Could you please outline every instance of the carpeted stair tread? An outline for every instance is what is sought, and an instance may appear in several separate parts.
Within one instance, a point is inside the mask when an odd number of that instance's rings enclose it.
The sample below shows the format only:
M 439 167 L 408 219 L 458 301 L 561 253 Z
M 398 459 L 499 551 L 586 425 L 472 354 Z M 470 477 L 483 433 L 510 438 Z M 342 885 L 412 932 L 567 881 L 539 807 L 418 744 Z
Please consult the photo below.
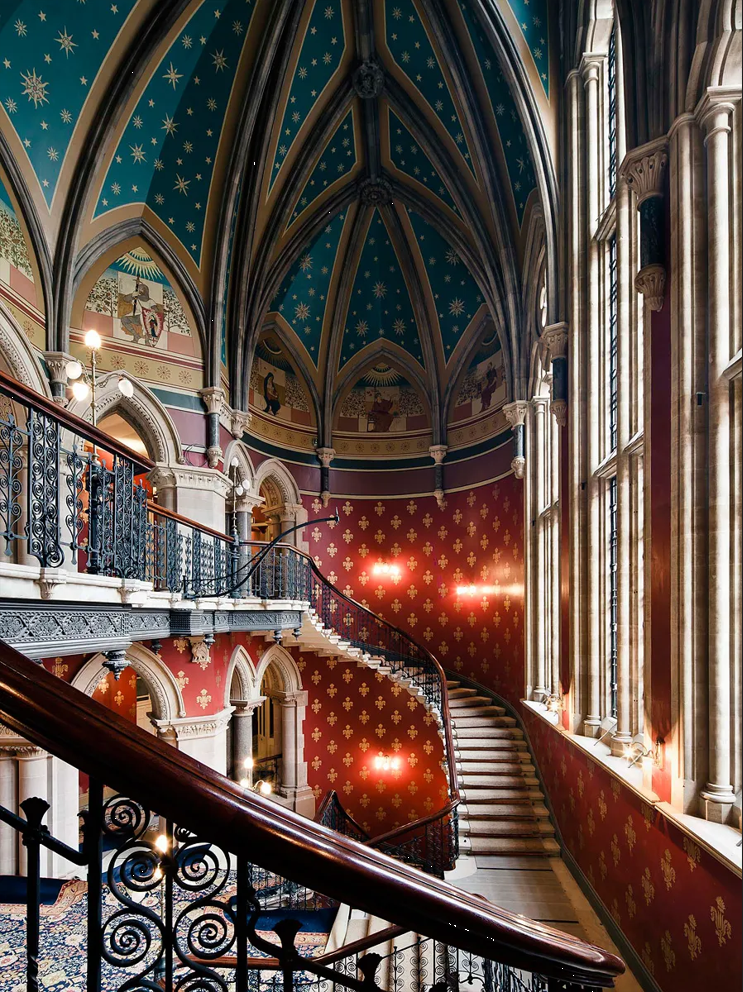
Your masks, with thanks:
M 504 764 L 531 764 L 531 757 L 528 751 L 505 750 L 495 751 L 463 751 L 459 750 L 457 760 L 463 767 L 463 771 L 473 771 L 482 770 L 478 766 L 483 766 L 485 771 L 494 766 L 496 770 Z
M 453 722 L 458 725 L 461 720 L 468 719 L 474 717 L 502 717 L 506 715 L 505 708 L 482 703 L 477 705 L 450 708 Z
M 455 739 L 457 751 L 474 753 L 491 752 L 527 752 L 527 746 L 525 740 L 505 738 L 470 738 L 460 736 Z
M 493 760 L 470 762 L 460 762 L 462 775 L 465 778 L 472 775 L 491 774 L 498 776 L 505 774 L 517 775 L 522 774 L 534 775 L 534 767 L 530 762 L 527 755 L 527 760 L 523 761 L 515 760 Z
M 539 789 L 521 784 L 521 787 L 473 787 L 461 788 L 461 792 L 468 806 L 479 803 L 522 802 L 543 801 L 543 795 Z
M 464 728 L 458 730 L 454 724 L 455 738 L 460 744 L 460 746 L 467 746 L 461 742 L 475 741 L 480 742 L 485 741 L 524 741 L 523 732 L 517 728 L 484 727 Z M 483 746 L 479 743 L 475 746 Z
M 528 854 L 538 856 L 552 856 L 560 853 L 559 845 L 553 838 L 483 837 L 470 837 L 470 849 L 473 854 Z
M 548 819 L 549 813 L 545 805 L 532 802 L 514 803 L 501 803 L 485 802 L 480 804 L 465 803 L 460 809 L 460 822 L 463 817 L 469 820 L 496 820 L 510 818 L 515 820 Z
M 475 716 L 457 717 L 454 722 L 458 730 L 473 728 L 510 728 L 516 726 L 516 721 L 514 717 L 485 715 L 483 716 Z
M 472 837 L 535 837 L 554 836 L 554 831 L 549 821 L 513 821 L 461 820 L 459 824 L 459 831 Z
M 448 697 L 450 705 L 454 702 L 469 697 L 473 697 L 477 696 L 477 690 L 460 686 L 457 684 L 457 688 L 448 688 Z M 452 683 L 447 683 L 448 687 Z
M 505 708 L 494 704 L 491 700 L 483 696 L 476 695 L 467 697 L 452 699 L 449 704 L 454 720 L 463 713 L 474 709 L 485 708 L 497 710 L 501 714 L 505 714 Z

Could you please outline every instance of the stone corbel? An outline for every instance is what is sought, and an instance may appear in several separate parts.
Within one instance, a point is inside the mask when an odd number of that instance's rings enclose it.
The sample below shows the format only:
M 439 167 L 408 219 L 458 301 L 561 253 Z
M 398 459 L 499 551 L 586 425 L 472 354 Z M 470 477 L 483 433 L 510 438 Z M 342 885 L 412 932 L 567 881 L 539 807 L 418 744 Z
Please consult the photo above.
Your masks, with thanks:
M 638 209 L 640 213 L 640 269 L 635 278 L 635 289 L 641 293 L 650 310 L 659 311 L 663 307 L 666 276 L 665 256 L 664 205 L 665 176 L 668 161 L 667 138 L 663 137 L 633 150 L 624 159 L 619 176 L 636 195 Z
M 319 447 L 315 449 L 317 457 L 321 465 L 321 492 L 320 497 L 323 507 L 327 507 L 331 497 L 329 479 L 329 474 L 330 466 L 336 454 L 336 450 L 331 447 Z
M 64 352 L 44 352 L 45 363 L 49 371 L 52 395 L 54 402 L 63 407 L 68 405 L 66 393 L 68 383 L 67 368 L 68 363 L 74 360 L 73 356 Z
M 209 387 L 200 390 L 200 395 L 206 407 L 207 413 L 207 461 L 210 468 L 217 468 L 223 455 L 220 444 L 220 415 L 224 402 L 224 391 L 219 387 Z
M 566 322 L 559 322 L 545 327 L 542 334 L 542 341 L 548 352 L 552 370 L 552 383 L 551 408 L 557 423 L 561 428 L 567 425 L 567 360 L 568 326 Z
M 41 568 L 39 578 L 34 581 L 39 586 L 42 600 L 50 600 L 54 598 L 54 591 L 56 587 L 65 584 L 68 580 L 68 573 L 62 569 L 56 568 Z
M 528 405 L 525 400 L 518 400 L 504 405 L 502 409 L 507 421 L 511 426 L 513 438 L 513 455 L 511 467 L 517 479 L 523 479 L 525 470 L 525 450 L 524 439 L 525 421 Z
M 210 644 L 202 637 L 200 638 L 190 638 L 189 640 L 191 651 L 191 661 L 204 670 L 211 664 L 210 649 Z
M 233 437 L 239 440 L 248 429 L 252 421 L 252 414 L 247 412 L 233 410 L 231 414 L 231 420 L 230 429 Z
M 434 462 L 434 493 L 439 509 L 444 509 L 446 505 L 444 485 L 444 470 L 443 465 L 445 457 L 448 451 L 448 445 L 442 444 L 429 446 L 429 452 Z

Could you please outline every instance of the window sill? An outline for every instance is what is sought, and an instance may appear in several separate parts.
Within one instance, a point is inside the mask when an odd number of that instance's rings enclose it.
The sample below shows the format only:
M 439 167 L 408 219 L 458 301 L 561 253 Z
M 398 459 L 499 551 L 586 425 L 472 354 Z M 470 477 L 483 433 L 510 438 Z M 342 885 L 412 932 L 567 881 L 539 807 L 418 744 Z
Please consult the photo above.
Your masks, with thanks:
M 652 806 L 663 816 L 739 877 L 742 875 L 743 847 L 738 846 L 742 833 L 733 827 L 708 821 L 700 817 L 681 813 L 668 803 L 660 800 L 657 794 L 643 785 L 642 760 L 629 768 L 626 758 L 611 755 L 609 746 L 603 743 L 597 743 L 596 739 L 570 733 L 559 724 L 559 714 L 547 711 L 543 703 L 521 699 L 522 706 L 547 723 L 557 732 L 563 735 L 648 804 Z

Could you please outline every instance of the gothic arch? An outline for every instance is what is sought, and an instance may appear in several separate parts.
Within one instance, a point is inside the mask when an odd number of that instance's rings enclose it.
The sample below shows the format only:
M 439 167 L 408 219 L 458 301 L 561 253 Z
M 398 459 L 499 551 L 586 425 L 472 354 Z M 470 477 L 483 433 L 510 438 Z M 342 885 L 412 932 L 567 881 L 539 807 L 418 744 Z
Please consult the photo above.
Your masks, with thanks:
M 99 421 L 105 416 L 118 411 L 140 434 L 153 460 L 160 464 L 174 465 L 184 463 L 184 456 L 178 431 L 168 411 L 152 391 L 140 381 L 125 372 L 113 372 L 103 375 L 98 381 L 96 402 Z M 89 397 L 81 401 L 72 400 L 69 405 L 69 411 L 85 419 L 91 419 L 91 403 Z M 130 398 L 123 395 L 118 385 L 120 378 L 126 378 L 133 388 L 133 394 Z
M 302 502 L 297 484 L 290 472 L 278 459 L 268 459 L 260 464 L 253 478 L 253 495 L 259 496 L 261 487 L 264 487 L 267 492 L 266 502 L 268 506 L 285 505 L 298 505 Z
M 145 682 L 150 692 L 153 720 L 169 722 L 184 717 L 186 713 L 181 691 L 173 675 L 158 656 L 141 644 L 135 642 L 126 650 L 126 661 Z M 91 696 L 103 677 L 103 662 L 105 658 L 104 653 L 97 653 L 84 664 L 70 684 Z
M 249 701 L 257 696 L 260 683 L 257 679 L 255 665 L 249 654 L 244 646 L 238 645 L 234 649 L 230 659 L 225 679 L 225 688 L 224 709 L 231 707 L 231 699 L 243 701 Z M 232 683 L 236 677 L 239 684 L 239 695 L 232 694 Z
M 251 489 L 253 488 L 253 482 L 256 472 L 247 446 L 238 437 L 229 443 L 224 454 L 224 458 L 225 474 L 229 473 L 233 459 L 237 457 L 238 463 L 238 477 L 242 482 L 247 481 Z
M 288 695 L 302 690 L 301 674 L 292 655 L 284 647 L 273 643 L 261 657 L 255 677 L 255 687 L 259 689 L 266 671 L 272 664 L 282 679 L 282 691 Z
M 30 343 L 14 317 L 5 305 L 0 301 L 0 358 L 7 367 L 9 374 L 25 385 L 48 397 L 51 395 L 48 379 L 43 373 L 40 363 Z

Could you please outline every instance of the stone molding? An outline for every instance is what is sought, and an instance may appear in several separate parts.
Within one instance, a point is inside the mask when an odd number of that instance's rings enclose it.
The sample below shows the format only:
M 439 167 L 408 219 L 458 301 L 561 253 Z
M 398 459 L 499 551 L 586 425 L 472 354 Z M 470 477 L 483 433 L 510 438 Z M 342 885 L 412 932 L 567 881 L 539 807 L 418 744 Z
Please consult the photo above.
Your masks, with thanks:
M 565 321 L 545 326 L 542 332 L 541 339 L 549 354 L 550 361 L 567 357 L 567 348 L 569 336 L 569 326 Z
M 522 400 L 519 400 L 506 404 L 502 408 L 503 413 L 512 428 L 524 425 L 528 406 L 527 401 Z
M 653 263 L 642 268 L 636 275 L 634 284 L 637 291 L 642 294 L 644 300 L 652 311 L 659 311 L 663 308 L 666 277 L 665 267 L 659 263 Z
M 200 717 L 186 717 L 167 720 L 153 720 L 160 736 L 169 730 L 173 731 L 177 740 L 181 740 L 212 737 L 223 731 L 229 723 L 233 710 L 230 706 L 215 714 L 211 714 Z
M 216 491 L 217 495 L 222 498 L 226 498 L 232 487 L 232 483 L 228 476 L 216 468 L 167 464 L 163 463 L 158 463 L 148 476 L 150 482 L 155 485 L 158 489 L 177 488 L 203 490 L 212 494 Z
M 638 207 L 646 200 L 654 196 L 661 197 L 664 192 L 663 184 L 668 162 L 668 141 L 665 136 L 631 150 L 626 154 L 619 171 L 620 176 L 636 194 Z

